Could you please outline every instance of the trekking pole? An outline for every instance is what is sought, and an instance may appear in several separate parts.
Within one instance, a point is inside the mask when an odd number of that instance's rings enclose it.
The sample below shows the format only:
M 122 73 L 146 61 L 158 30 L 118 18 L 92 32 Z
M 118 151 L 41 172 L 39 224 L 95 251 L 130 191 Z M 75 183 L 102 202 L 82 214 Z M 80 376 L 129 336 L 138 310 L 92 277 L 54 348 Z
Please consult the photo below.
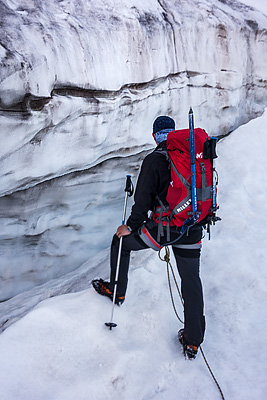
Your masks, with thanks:
M 105 323 L 105 325 L 109 327 L 110 331 L 112 328 L 117 326 L 117 324 L 113 322 L 113 317 L 115 304 L 117 289 L 120 262 L 122 246 L 122 242 L 123 236 L 120 237 L 118 256 L 117 261 L 117 262 L 115 278 L 115 282 L 113 294 L 113 301 L 111 315 L 110 322 Z M 130 175 L 127 175 L 126 177 L 125 196 L 124 207 L 123 211 L 122 224 L 123 226 L 125 223 L 125 217 L 126 213 L 127 201 L 128 197 L 131 197 L 133 193 L 133 186 Z

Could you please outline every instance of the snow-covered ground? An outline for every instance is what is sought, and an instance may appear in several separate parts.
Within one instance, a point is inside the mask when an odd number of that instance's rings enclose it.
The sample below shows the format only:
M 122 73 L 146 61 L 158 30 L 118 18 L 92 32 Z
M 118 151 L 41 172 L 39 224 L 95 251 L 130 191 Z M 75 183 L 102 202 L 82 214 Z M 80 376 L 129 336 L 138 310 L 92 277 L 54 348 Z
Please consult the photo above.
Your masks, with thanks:
M 118 326 L 110 332 L 104 323 L 110 321 L 111 301 L 96 294 L 89 284 L 89 271 L 94 267 L 94 276 L 108 277 L 108 251 L 102 252 L 99 257 L 84 264 L 81 286 L 89 285 L 82 291 L 51 298 L 42 302 L 21 319 L 6 329 L 0 337 L 0 376 L 1 400 L 114 400 L 119 398 L 123 400 L 187 400 L 220 399 L 220 394 L 208 371 L 200 353 L 195 361 L 185 361 L 180 352 L 180 346 L 177 340 L 177 331 L 181 326 L 172 309 L 167 280 L 165 265 L 151 249 L 133 255 L 129 279 L 129 288 L 126 300 L 122 307 L 115 309 L 114 319 Z M 218 214 L 223 220 L 212 229 L 211 241 L 205 239 L 203 245 L 201 272 L 204 287 L 207 328 L 203 349 L 214 373 L 220 384 L 226 399 L 237 400 L 266 399 L 266 385 L 267 273 L 265 252 L 267 247 L 266 233 L 267 217 L 267 208 L 265 196 L 267 184 L 266 180 L 267 112 L 262 116 L 241 127 L 218 144 L 219 196 L 220 209 Z M 20 306 L 31 307 L 36 300 L 36 296 L 28 296 L 24 293 L 18 297 Z M 46 284 L 46 290 L 56 286 L 56 280 Z M 180 300 L 176 297 L 178 312 L 182 315 Z M 78 276 L 77 271 L 72 283 L 77 283 Z M 62 277 L 60 285 L 64 287 Z M 6 309 L 6 320 L 9 315 Z

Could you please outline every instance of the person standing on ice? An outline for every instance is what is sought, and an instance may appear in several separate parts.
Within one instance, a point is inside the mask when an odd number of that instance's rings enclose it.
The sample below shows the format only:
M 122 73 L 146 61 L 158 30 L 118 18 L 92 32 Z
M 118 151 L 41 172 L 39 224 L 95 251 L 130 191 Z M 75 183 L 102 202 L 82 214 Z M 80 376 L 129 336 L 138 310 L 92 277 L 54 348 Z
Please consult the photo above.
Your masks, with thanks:
M 167 135 L 171 131 L 175 130 L 175 123 L 173 119 L 167 116 L 160 116 L 153 122 L 153 137 L 157 145 L 156 149 L 145 157 L 141 167 L 134 195 L 134 204 L 126 224 L 118 227 L 111 244 L 110 265 L 110 283 L 99 279 L 93 280 L 92 285 L 98 293 L 113 299 L 113 294 L 120 238 L 123 237 L 115 304 L 121 305 L 124 301 L 127 288 L 130 257 L 131 251 L 137 251 L 151 247 L 140 238 L 140 229 L 146 220 L 150 226 L 150 233 L 156 238 L 159 225 L 148 218 L 148 214 L 159 206 L 168 204 L 166 200 L 167 193 L 171 178 L 170 173 L 169 162 L 165 155 Z M 178 337 L 183 346 L 184 353 L 187 358 L 195 358 L 199 347 L 204 338 L 205 324 L 203 294 L 201 281 L 199 273 L 202 231 L 202 226 L 196 224 L 172 246 L 179 274 L 181 278 L 181 287 L 184 304 L 184 329 L 179 330 Z M 175 227 L 170 228 L 171 241 L 180 236 L 179 230 Z

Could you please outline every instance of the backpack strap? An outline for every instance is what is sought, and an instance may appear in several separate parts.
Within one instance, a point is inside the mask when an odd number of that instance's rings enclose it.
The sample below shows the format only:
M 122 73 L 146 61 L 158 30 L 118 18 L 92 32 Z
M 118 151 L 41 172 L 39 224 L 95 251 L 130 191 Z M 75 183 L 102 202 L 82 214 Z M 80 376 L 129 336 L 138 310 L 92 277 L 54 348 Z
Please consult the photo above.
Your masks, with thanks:
M 188 190 L 190 191 L 191 190 L 191 186 L 190 184 L 177 169 L 173 162 L 171 160 L 171 165 L 176 174 L 179 178 L 182 183 L 187 189 Z
M 167 224 L 166 227 L 166 231 L 167 241 L 170 241 L 170 221 L 168 217 L 163 217 L 163 213 L 167 213 L 169 209 L 165 206 L 157 194 L 156 198 L 159 204 L 159 206 L 157 209 L 158 213 L 159 211 L 158 223 L 157 242 L 161 243 L 160 242 L 160 238 L 164 236 L 164 230 L 162 221 L 165 220 Z M 159 147 L 153 151 L 161 154 L 164 155 L 166 159 L 169 163 L 170 165 L 171 161 L 167 150 L 168 149 Z
M 158 208 L 159 212 L 158 224 L 157 241 L 158 242 L 160 243 L 160 239 L 163 235 L 164 237 L 163 219 L 163 213 L 167 213 L 168 212 L 168 208 L 165 206 L 161 200 L 158 195 L 156 195 L 156 199 L 157 199 L 160 205 Z M 167 222 L 166 229 L 167 242 L 170 241 L 170 220 L 168 216 L 164 216 L 164 220 Z

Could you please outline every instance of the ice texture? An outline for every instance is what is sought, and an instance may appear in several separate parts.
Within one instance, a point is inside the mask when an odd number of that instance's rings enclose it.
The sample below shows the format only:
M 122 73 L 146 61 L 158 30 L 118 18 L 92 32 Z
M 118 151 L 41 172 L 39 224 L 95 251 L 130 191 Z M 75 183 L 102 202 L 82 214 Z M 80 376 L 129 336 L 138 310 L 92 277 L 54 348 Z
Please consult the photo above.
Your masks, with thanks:
M 0 225 L 0 301 L 32 287 L 76 269 L 90 257 L 108 246 L 116 226 L 120 223 L 125 174 L 130 173 L 136 178 L 139 164 L 147 151 L 153 147 L 151 128 L 154 118 L 161 114 L 168 114 L 176 120 L 177 128 L 187 127 L 189 106 L 193 107 L 196 125 L 202 127 L 211 135 L 224 135 L 263 112 L 267 96 L 267 17 L 260 11 L 236 1 L 216 1 L 131 0 L 127 1 L 81 0 L 46 1 L 34 0 L 3 0 L 0 4 L 1 34 L 0 47 L 1 66 L 0 73 Z

